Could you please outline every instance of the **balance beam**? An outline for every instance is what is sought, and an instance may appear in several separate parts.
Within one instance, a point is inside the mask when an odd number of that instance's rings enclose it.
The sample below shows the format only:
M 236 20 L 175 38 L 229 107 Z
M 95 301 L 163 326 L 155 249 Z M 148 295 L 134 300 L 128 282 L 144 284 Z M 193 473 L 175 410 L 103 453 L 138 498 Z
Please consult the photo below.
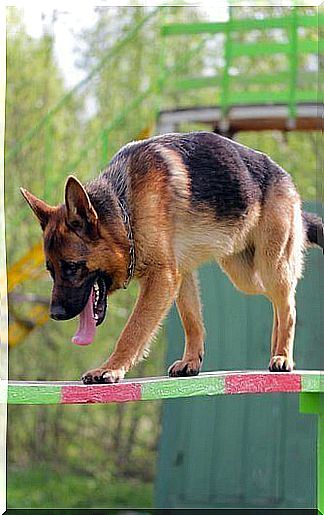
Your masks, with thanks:
M 8 404 L 32 405 L 69 404 L 88 404 L 113 403 L 148 400 L 158 400 L 172 398 L 181 398 L 199 396 L 231 395 L 236 394 L 260 394 L 284 392 L 289 393 L 319 393 L 324 392 L 324 372 L 318 371 L 297 371 L 289 373 L 277 373 L 262 371 L 220 371 L 202 373 L 198 376 L 182 378 L 159 377 L 136 379 L 128 379 L 116 384 L 107 384 L 85 385 L 80 382 L 14 381 L 8 381 Z

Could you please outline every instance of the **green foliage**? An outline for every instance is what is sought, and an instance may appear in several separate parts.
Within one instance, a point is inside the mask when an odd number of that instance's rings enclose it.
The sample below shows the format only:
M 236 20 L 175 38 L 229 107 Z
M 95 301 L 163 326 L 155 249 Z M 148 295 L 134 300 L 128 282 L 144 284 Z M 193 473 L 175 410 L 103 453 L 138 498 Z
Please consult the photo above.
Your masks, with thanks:
M 25 509 L 46 508 L 50 509 L 55 508 L 107 508 L 111 507 L 120 508 L 148 508 L 152 507 L 153 487 L 152 483 L 144 484 L 137 480 L 128 481 L 112 480 L 109 474 L 105 473 L 93 475 L 87 474 L 66 474 L 61 471 L 46 467 L 38 467 L 37 469 L 17 470 L 9 470 L 8 479 L 10 485 L 7 501 L 8 508 L 20 508 Z

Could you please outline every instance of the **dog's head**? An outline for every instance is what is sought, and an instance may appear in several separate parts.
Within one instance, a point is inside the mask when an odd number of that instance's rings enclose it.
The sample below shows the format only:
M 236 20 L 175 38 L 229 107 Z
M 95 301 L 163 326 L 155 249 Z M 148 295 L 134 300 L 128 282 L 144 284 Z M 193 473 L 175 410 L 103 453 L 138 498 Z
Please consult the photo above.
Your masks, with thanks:
M 122 286 L 127 277 L 128 245 L 125 228 L 116 211 L 116 206 L 112 205 L 107 216 L 107 209 L 103 221 L 91 202 L 88 194 L 79 181 L 71 175 L 67 181 L 65 188 L 65 204 L 53 208 L 24 189 L 21 192 L 40 222 L 43 232 L 46 266 L 54 282 L 50 310 L 50 316 L 56 320 L 67 320 L 92 309 L 92 315 L 98 326 L 102 323 L 105 317 L 107 305 L 107 295 Z

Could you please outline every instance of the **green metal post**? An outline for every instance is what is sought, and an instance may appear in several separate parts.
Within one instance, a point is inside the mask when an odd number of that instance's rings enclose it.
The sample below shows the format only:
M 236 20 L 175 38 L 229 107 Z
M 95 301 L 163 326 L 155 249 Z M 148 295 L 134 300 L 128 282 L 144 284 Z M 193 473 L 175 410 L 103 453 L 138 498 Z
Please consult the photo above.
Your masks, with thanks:
M 231 7 L 229 7 L 229 20 L 225 28 L 225 36 L 224 57 L 225 61 L 221 87 L 220 103 L 221 105 L 223 119 L 227 114 L 228 105 L 229 101 L 229 95 L 230 77 L 229 73 L 231 57 L 231 48 L 232 30 L 232 26 Z
M 324 515 L 324 396 L 321 394 L 321 401 L 320 414 L 318 418 L 318 508 L 320 512 Z
M 155 103 L 154 114 L 154 119 L 161 109 L 162 101 L 162 95 L 165 84 L 165 80 L 167 75 L 166 60 L 165 61 L 166 53 L 166 39 L 163 34 L 162 30 L 160 30 L 159 39 L 160 37 L 160 49 L 158 63 L 158 69 L 157 73 L 158 77 L 157 83 Z M 161 11 L 160 16 L 160 20 L 162 28 L 165 24 L 169 10 L 166 5 Z
M 298 68 L 298 27 L 297 6 L 291 8 L 291 13 L 290 36 L 290 50 L 289 54 L 290 64 L 290 73 L 289 96 L 289 109 L 290 123 L 294 125 L 296 117 L 296 92 L 297 88 Z
M 317 508 L 320 513 L 324 515 L 324 394 L 320 393 L 300 393 L 300 411 L 303 413 L 308 413 L 317 414 L 318 418 L 317 450 Z M 324 381 L 324 377 L 320 379 Z

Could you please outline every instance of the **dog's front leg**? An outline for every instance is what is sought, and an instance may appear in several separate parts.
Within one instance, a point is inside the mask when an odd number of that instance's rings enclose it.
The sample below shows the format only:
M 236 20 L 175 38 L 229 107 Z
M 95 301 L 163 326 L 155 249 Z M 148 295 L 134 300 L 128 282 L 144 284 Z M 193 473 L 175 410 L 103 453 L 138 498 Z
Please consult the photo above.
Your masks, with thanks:
M 179 275 L 174 268 L 166 267 L 159 268 L 159 271 L 150 272 L 140 280 L 140 291 L 139 296 L 133 311 L 117 343 L 115 350 L 108 360 L 102 366 L 97 369 L 91 370 L 84 374 L 82 379 L 85 384 L 100 383 L 112 383 L 117 382 L 124 377 L 125 373 L 142 357 L 151 340 L 158 328 L 160 323 L 166 314 L 175 299 L 180 281 Z
M 201 368 L 204 351 L 204 345 L 205 331 L 202 318 L 202 311 L 199 292 L 198 276 L 192 272 L 183 275 L 183 276 L 177 300 L 177 307 L 181 318 L 185 333 L 186 341 L 184 354 L 182 359 L 175 362 L 169 369 L 169 375 L 174 377 L 181 376 L 188 376 L 197 375 Z

